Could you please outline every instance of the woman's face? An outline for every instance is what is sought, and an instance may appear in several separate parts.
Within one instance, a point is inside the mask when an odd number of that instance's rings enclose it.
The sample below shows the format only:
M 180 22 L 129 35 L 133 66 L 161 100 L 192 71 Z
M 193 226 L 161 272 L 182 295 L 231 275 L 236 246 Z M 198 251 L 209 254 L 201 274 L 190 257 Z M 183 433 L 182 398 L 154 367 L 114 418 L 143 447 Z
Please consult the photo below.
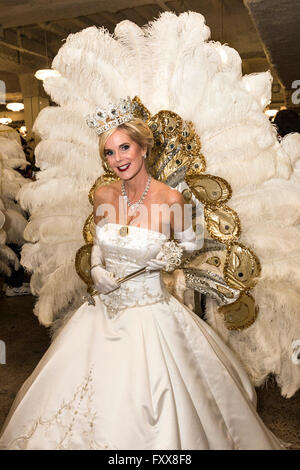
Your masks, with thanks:
M 138 144 L 128 135 L 126 131 L 117 129 L 107 140 L 105 144 L 104 151 L 105 158 L 109 167 L 114 171 L 116 175 L 122 179 L 128 180 L 137 174 L 144 164 L 144 159 L 143 157 L 146 152 L 146 147 L 143 148 Z

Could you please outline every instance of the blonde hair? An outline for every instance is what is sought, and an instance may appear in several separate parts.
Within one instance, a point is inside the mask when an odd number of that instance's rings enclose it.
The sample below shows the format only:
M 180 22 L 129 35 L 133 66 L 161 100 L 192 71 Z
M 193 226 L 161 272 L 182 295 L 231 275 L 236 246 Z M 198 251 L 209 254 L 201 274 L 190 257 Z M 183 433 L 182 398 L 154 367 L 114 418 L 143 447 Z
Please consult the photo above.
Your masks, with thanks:
M 104 151 L 105 149 L 105 145 L 109 137 L 117 130 L 124 130 L 134 142 L 135 142 L 141 147 L 147 147 L 147 155 L 149 156 L 154 143 L 153 136 L 152 132 L 146 123 L 142 119 L 135 118 L 128 122 L 120 125 L 105 132 L 100 135 L 99 140 L 99 152 L 101 157 L 104 162 L 106 162 L 106 159 Z

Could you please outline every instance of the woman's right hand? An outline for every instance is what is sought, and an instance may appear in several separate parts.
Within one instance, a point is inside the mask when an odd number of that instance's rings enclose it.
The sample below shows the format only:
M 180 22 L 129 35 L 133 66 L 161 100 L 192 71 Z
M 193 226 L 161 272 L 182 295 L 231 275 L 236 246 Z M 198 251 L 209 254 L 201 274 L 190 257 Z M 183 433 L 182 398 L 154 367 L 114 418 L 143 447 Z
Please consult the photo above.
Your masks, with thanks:
M 94 282 L 95 287 L 99 293 L 100 294 L 107 294 L 112 291 L 118 288 L 119 286 L 114 277 L 114 274 L 109 272 L 105 269 L 100 266 L 95 266 L 95 267 L 91 269 L 91 276 Z

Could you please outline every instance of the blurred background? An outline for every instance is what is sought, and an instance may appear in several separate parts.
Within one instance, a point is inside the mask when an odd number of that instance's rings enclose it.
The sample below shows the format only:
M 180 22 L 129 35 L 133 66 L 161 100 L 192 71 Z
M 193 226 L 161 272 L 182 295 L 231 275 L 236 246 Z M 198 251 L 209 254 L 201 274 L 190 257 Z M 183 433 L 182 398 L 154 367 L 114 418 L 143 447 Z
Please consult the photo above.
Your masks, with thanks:
M 300 103 L 300 50 L 299 46 L 300 34 L 299 22 L 300 14 L 300 2 L 293 0 L 121 0 L 106 1 L 102 0 L 54 0 L 50 2 L 43 0 L 18 0 L 12 1 L 0 0 L 0 33 L 0 122 L 21 130 L 26 139 L 30 141 L 32 125 L 40 109 L 49 105 L 49 99 L 43 90 L 42 82 L 35 77 L 36 72 L 50 68 L 52 60 L 66 37 L 70 34 L 92 25 L 105 27 L 112 33 L 116 24 L 125 19 L 129 19 L 141 26 L 159 16 L 161 12 L 170 10 L 179 13 L 190 10 L 202 13 L 211 31 L 212 39 L 229 45 L 237 50 L 242 58 L 243 72 L 246 74 L 270 70 L 273 76 L 272 101 L 266 110 L 272 119 L 278 110 L 289 108 L 299 111 Z M 7 105 L 12 103 L 24 104 L 24 109 L 13 108 L 7 109 Z

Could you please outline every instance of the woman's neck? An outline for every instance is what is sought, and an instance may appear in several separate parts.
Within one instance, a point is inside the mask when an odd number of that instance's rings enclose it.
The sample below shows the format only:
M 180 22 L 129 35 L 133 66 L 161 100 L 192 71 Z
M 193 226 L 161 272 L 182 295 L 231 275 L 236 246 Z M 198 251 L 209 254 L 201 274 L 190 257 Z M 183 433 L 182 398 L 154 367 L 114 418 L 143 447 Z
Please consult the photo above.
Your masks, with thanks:
M 141 195 L 145 189 L 149 175 L 146 170 L 145 166 L 143 165 L 136 175 L 129 180 L 125 180 L 125 187 L 127 195 L 129 199 L 130 200 L 136 198 L 136 197 Z

